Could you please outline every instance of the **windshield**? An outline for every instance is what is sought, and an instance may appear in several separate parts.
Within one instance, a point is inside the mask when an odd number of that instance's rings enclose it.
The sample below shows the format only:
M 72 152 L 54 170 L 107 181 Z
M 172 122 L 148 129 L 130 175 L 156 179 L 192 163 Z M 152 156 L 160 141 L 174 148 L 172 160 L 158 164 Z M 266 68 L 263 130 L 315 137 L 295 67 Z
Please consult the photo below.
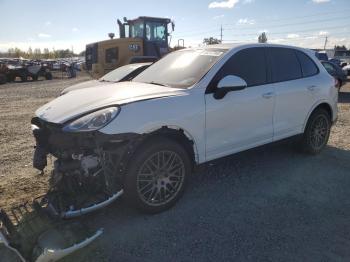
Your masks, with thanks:
M 135 23 L 130 25 L 130 33 L 132 38 L 143 38 L 144 34 L 144 23 L 142 22 L 135 22 Z
M 130 64 L 132 65 L 128 65 L 120 67 L 112 71 L 100 78 L 100 81 L 114 82 L 118 82 L 120 81 L 135 70 L 139 68 L 141 66 L 139 65 L 134 65 Z
M 222 56 L 227 50 L 217 49 L 191 49 L 187 50 L 183 50 L 171 53 L 154 64 L 132 80 L 136 82 L 150 83 L 180 88 L 187 88 L 198 82 L 209 70 Z

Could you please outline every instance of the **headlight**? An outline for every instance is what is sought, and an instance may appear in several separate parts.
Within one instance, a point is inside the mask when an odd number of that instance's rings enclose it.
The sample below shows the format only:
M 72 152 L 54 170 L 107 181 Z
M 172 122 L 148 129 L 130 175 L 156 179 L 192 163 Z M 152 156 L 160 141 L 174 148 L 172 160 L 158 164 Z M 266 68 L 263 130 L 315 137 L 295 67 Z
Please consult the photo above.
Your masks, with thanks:
M 116 107 L 110 107 L 108 108 L 102 109 L 92 113 L 84 116 L 70 123 L 63 128 L 63 131 L 68 132 L 83 132 L 94 131 L 99 129 L 105 126 L 109 123 L 117 116 L 120 111 L 120 108 Z

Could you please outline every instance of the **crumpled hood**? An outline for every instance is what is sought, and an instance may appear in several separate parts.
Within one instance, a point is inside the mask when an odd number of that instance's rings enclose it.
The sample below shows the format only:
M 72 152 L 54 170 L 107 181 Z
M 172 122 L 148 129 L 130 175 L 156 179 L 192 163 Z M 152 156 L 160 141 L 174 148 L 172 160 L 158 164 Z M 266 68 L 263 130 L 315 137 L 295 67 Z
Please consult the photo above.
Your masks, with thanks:
M 101 90 L 100 86 L 75 90 L 55 99 L 41 107 L 36 111 L 36 115 L 40 118 L 48 122 L 59 124 L 64 123 L 69 120 L 85 113 L 104 107 L 111 105 L 120 105 L 132 102 L 169 96 L 185 95 L 186 94 L 185 90 L 181 89 L 166 87 L 157 85 L 133 82 L 122 82 L 104 86 Z
M 94 87 L 107 85 L 114 84 L 113 82 L 106 82 L 95 80 L 89 80 L 91 81 L 87 81 L 73 85 L 64 89 L 61 93 L 61 95 L 65 94 L 72 91 L 85 88 L 89 88 Z

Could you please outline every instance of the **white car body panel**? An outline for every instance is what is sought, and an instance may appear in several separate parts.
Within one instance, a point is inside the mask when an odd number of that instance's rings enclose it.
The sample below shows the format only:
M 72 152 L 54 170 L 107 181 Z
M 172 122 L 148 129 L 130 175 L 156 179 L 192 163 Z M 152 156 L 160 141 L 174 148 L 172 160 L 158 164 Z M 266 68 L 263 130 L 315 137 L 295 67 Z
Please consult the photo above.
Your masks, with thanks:
M 108 134 L 129 133 L 135 133 L 140 134 L 149 133 L 158 129 L 164 126 L 170 127 L 176 129 L 182 129 L 187 136 L 195 142 L 195 156 L 198 163 L 201 163 L 205 161 L 205 114 L 204 93 L 199 89 L 182 90 L 177 96 L 165 97 L 151 100 L 143 101 L 140 103 L 132 103 L 122 106 L 121 111 L 118 117 L 108 125 L 100 130 L 100 132 Z
M 207 139 L 206 148 L 207 160 L 214 159 L 223 156 L 231 154 L 238 151 L 242 148 L 248 148 L 260 144 L 272 142 L 273 136 L 273 121 L 274 97 L 264 98 L 263 95 L 267 93 L 273 93 L 273 87 L 270 85 L 253 87 L 242 90 L 228 93 L 222 100 L 216 100 L 211 93 L 205 96 L 206 100 L 206 127 Z
M 215 100 L 212 94 L 205 94 L 206 87 L 216 73 L 231 56 L 242 49 L 253 47 L 288 47 L 279 45 L 261 44 L 251 44 L 247 45 L 236 45 L 224 55 L 199 82 L 189 89 L 179 89 L 133 82 L 125 83 L 118 83 L 108 86 L 101 91 L 96 88 L 92 88 L 71 92 L 49 103 L 37 110 L 36 114 L 42 119 L 50 122 L 62 124 L 75 117 L 100 108 L 112 105 L 121 105 L 121 110 L 118 116 L 110 123 L 99 131 L 106 134 L 136 133 L 141 134 L 149 133 L 165 126 L 176 129 L 182 129 L 187 137 L 194 142 L 195 159 L 198 164 L 244 150 L 304 132 L 308 118 L 315 107 L 322 103 L 327 103 L 332 109 L 334 121 L 337 117 L 337 90 L 334 86 L 334 82 L 319 62 L 310 53 L 301 48 L 289 47 L 295 49 L 308 53 L 318 66 L 320 74 L 312 77 L 280 83 L 267 84 L 263 86 L 249 87 L 240 91 L 230 92 L 222 100 Z M 268 98 L 262 96 L 267 93 L 273 94 Z M 308 90 L 311 85 L 313 90 Z
M 57 98 L 43 106 L 36 111 L 36 115 L 42 119 L 52 123 L 61 124 L 75 117 L 104 107 L 134 102 L 142 100 L 152 99 L 166 96 L 179 95 L 183 93 L 183 89 L 178 89 L 148 84 L 138 83 L 123 82 L 105 86 L 102 92 L 99 86 L 92 88 L 75 90 Z
M 72 91 L 85 88 L 95 87 L 108 84 L 112 84 L 108 82 L 104 82 L 96 80 L 90 80 L 88 81 L 87 81 L 73 85 L 64 89 L 60 94 L 61 95 L 65 94 Z

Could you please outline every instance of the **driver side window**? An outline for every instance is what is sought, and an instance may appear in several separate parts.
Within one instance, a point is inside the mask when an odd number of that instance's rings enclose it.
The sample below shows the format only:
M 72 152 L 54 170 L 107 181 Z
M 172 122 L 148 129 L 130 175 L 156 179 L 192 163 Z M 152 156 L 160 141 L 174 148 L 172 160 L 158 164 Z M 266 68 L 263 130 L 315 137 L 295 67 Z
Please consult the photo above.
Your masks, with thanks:
M 267 82 L 267 70 L 265 53 L 264 48 L 248 48 L 240 51 L 232 56 L 223 66 L 216 75 L 212 84 L 212 86 L 217 86 L 217 83 L 223 78 L 228 75 L 234 75 L 240 77 L 246 81 L 248 87 L 266 84 Z

